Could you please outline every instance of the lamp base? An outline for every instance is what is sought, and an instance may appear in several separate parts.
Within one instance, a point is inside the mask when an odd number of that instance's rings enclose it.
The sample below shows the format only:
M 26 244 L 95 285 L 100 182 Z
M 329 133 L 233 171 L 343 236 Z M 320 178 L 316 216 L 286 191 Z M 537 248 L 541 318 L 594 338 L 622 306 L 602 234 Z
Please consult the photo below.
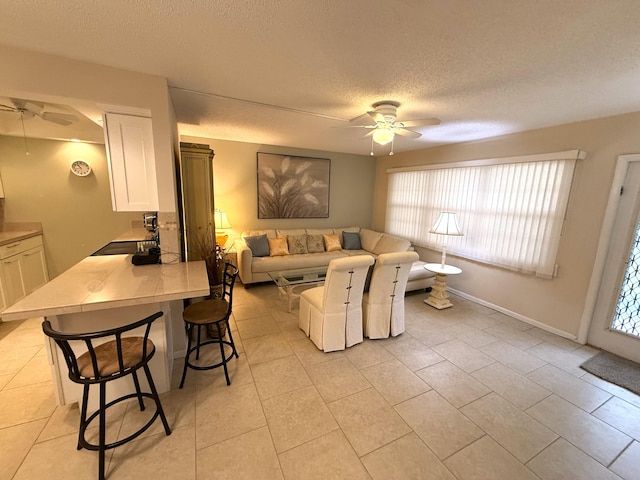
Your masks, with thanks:
M 228 239 L 228 234 L 224 233 L 216 233 L 216 244 L 218 245 L 222 248 L 224 248 Z

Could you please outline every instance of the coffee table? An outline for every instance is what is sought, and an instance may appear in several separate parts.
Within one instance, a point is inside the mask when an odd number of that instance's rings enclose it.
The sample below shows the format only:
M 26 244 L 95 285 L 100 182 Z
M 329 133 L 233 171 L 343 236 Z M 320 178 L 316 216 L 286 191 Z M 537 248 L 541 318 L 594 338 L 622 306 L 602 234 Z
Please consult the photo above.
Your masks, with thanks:
M 286 270 L 267 272 L 269 276 L 277 286 L 281 297 L 286 295 L 288 302 L 288 312 L 291 312 L 292 306 L 292 301 L 300 296 L 303 291 L 312 287 L 324 284 L 328 266 L 323 267 L 314 267 Z

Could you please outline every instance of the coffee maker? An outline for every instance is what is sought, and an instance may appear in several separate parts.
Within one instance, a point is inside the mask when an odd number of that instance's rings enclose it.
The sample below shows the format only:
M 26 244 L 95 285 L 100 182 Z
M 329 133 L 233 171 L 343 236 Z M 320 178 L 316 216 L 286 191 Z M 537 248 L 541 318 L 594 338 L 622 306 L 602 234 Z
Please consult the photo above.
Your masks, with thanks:
M 143 227 L 148 231 L 147 239 L 142 242 L 138 242 L 138 252 L 132 256 L 132 263 L 135 265 L 140 265 L 160 263 L 159 233 L 157 226 L 157 212 L 148 212 L 143 214 Z

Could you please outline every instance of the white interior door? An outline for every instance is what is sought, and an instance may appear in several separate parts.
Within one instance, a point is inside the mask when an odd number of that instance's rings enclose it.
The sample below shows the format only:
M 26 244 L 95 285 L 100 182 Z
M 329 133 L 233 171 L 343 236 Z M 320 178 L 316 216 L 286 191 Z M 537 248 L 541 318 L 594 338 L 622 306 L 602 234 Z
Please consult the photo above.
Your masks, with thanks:
M 588 337 L 588 343 L 640 363 L 640 186 L 640 155 L 632 155 L 628 162 L 623 184 L 620 188 L 620 193 L 604 268 Z

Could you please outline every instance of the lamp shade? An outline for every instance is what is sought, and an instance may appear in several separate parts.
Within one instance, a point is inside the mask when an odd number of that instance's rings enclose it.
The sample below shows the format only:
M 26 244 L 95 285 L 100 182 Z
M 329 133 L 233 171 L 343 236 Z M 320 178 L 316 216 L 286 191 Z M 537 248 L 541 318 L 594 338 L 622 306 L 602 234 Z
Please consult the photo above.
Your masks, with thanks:
M 232 228 L 229 222 L 225 211 L 217 209 L 214 212 L 214 224 L 216 230 L 221 229 L 228 229 Z
M 447 235 L 462 236 L 463 234 L 459 224 L 457 220 L 456 214 L 452 212 L 441 212 L 436 222 L 430 231 L 430 233 L 438 234 L 443 235 Z
M 378 128 L 373 131 L 373 141 L 381 145 L 385 145 L 391 142 L 394 138 L 394 132 L 388 128 Z

